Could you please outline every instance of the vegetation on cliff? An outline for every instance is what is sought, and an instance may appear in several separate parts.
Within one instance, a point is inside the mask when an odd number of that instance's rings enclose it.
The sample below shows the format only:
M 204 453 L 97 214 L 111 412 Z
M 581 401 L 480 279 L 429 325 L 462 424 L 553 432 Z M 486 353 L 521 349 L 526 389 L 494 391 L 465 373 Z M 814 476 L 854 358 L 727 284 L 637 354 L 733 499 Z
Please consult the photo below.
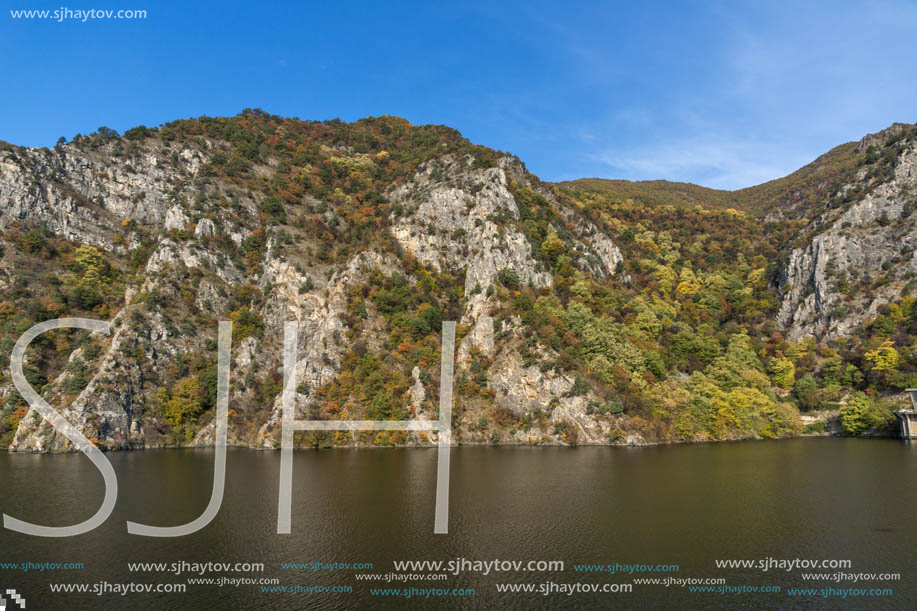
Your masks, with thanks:
M 741 191 L 726 192 L 675 183 L 584 180 L 549 186 L 527 172 L 518 160 L 469 142 L 454 130 L 385 116 L 357 121 L 301 121 L 249 110 L 235 117 L 187 119 L 119 134 L 105 128 L 41 152 L 6 145 L 0 157 L 36 184 L 58 187 L 76 208 L 91 210 L 110 224 L 97 236 L 64 235 L 26 213 L 3 220 L 0 304 L 0 388 L 0 445 L 9 445 L 28 410 L 9 378 L 9 357 L 14 341 L 31 325 L 50 318 L 78 316 L 111 320 L 123 340 L 102 378 L 93 378 L 112 341 L 69 330 L 46 333 L 33 343 L 25 370 L 31 385 L 56 404 L 72 401 L 94 380 L 127 414 L 128 430 L 85 416 L 111 447 L 130 447 L 136 435 L 145 444 L 191 444 L 214 416 L 216 321 L 234 320 L 234 351 L 246 354 L 244 368 L 233 373 L 231 422 L 238 442 L 260 444 L 282 386 L 278 365 L 281 329 L 270 326 L 294 308 L 341 321 L 318 365 L 335 372 L 300 390 L 310 417 L 368 419 L 435 417 L 441 321 L 460 320 L 459 341 L 480 331 L 481 315 L 490 317 L 491 350 L 470 344 L 456 371 L 456 439 L 468 442 L 582 442 L 586 429 L 605 443 L 778 437 L 803 432 L 800 412 L 835 410 L 848 434 L 892 431 L 896 392 L 917 384 L 917 313 L 912 282 L 844 338 L 790 340 L 774 318 L 782 300 L 777 278 L 790 248 L 818 228 L 812 221 L 827 210 L 840 209 L 888 179 L 915 136 L 912 126 L 866 146 L 842 145 L 789 177 Z M 494 209 L 481 223 L 494 225 L 498 251 L 514 248 L 511 236 L 520 235 L 538 281 L 512 266 L 490 271 L 489 283 L 466 286 L 467 267 L 435 264 L 392 232 L 433 186 L 473 202 L 503 180 L 514 206 Z M 77 161 L 94 165 L 90 178 L 107 187 L 141 175 L 161 200 L 146 192 L 132 193 L 135 204 L 158 201 L 165 223 L 114 213 L 104 197 L 74 186 Z M 523 371 L 532 384 L 564 386 L 536 407 L 511 402 L 496 391 L 494 378 Z M 361 444 L 423 443 L 427 437 L 397 432 L 359 434 Z M 348 265 L 366 251 L 386 258 L 394 267 L 350 274 Z M 442 239 L 467 253 L 482 249 L 461 230 L 451 229 Z M 315 434 L 306 443 L 350 443 L 347 434 Z M 296 282 L 295 290 L 276 297 L 279 270 Z M 592 237 L 610 238 L 604 260 Z M 337 290 L 343 292 L 339 312 L 328 304 Z M 445 228 L 425 226 L 412 229 L 435 236 Z M 35 186 L 34 201 L 52 207 Z M 862 186 L 840 189 L 854 179 Z

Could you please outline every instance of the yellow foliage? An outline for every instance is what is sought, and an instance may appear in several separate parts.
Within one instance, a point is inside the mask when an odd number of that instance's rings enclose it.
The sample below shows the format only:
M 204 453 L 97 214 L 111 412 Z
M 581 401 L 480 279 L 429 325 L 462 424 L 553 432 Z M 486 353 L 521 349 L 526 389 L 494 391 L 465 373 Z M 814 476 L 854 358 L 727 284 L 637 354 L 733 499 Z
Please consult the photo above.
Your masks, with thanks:
M 82 245 L 75 250 L 73 257 L 75 262 L 81 266 L 84 270 L 88 270 L 93 269 L 97 271 L 101 270 L 104 266 L 104 259 L 101 253 L 96 247 L 89 245 Z
M 7 320 L 13 317 L 18 313 L 19 309 L 12 303 L 8 301 L 0 302 L 0 320 Z
M 101 286 L 103 273 L 105 270 L 106 264 L 101 252 L 96 247 L 89 245 L 81 245 L 74 253 L 73 257 L 76 264 L 83 270 L 83 274 L 79 281 L 79 285 L 90 288 L 97 289 Z
M 589 286 L 588 282 L 584 278 L 580 277 L 574 284 L 571 288 L 571 292 L 585 300 L 588 300 L 592 298 L 592 293 Z
M 551 233 L 544 241 L 541 245 L 541 250 L 544 255 L 553 261 L 556 261 L 558 257 L 566 251 L 565 243 L 558 237 L 556 233 Z
M 889 306 L 890 316 L 895 323 L 900 325 L 901 324 L 911 317 L 915 300 L 914 296 L 907 296 L 901 299 L 900 304 L 892 304 Z
M 791 359 L 781 356 L 772 360 L 769 369 L 775 385 L 786 390 L 793 388 L 795 381 L 795 365 Z
M 763 268 L 752 269 L 748 274 L 746 279 L 749 285 L 754 286 L 763 286 L 765 277 L 765 273 L 766 269 L 762 267 Z
M 889 339 L 876 349 L 865 353 L 865 358 L 873 365 L 873 369 L 879 371 L 897 370 L 899 362 L 899 354 L 894 347 L 893 341 Z
M 656 267 L 653 275 L 657 283 L 657 285 L 661 293 L 668 294 L 674 289 L 677 278 L 675 272 L 668 266 L 660 265 Z
M 167 421 L 175 425 L 180 424 L 186 420 L 193 420 L 201 411 L 199 392 L 199 384 L 196 377 L 186 377 L 177 382 L 171 398 L 165 403 L 164 412 Z
M 692 296 L 698 292 L 701 288 L 699 284 L 693 282 L 685 281 L 681 281 L 676 288 L 677 294 L 681 296 Z

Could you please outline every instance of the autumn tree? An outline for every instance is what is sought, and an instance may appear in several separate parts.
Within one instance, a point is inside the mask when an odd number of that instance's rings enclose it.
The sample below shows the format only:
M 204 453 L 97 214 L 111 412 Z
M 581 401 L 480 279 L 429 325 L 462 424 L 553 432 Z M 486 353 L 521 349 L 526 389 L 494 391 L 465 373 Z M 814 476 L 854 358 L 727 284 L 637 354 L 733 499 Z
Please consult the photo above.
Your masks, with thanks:
M 894 342 L 890 339 L 884 342 L 874 350 L 866 352 L 864 356 L 871 364 L 873 370 L 880 371 L 893 371 L 897 369 L 899 364 L 899 354 L 894 347 Z
M 168 401 L 166 401 L 164 408 L 164 415 L 167 421 L 174 425 L 184 424 L 197 418 L 202 410 L 199 383 L 197 377 L 186 377 L 177 382 Z
M 792 389 L 795 383 L 795 366 L 791 360 L 783 356 L 779 356 L 772 360 L 769 367 L 769 373 L 770 373 L 775 385 L 783 389 L 788 390 Z

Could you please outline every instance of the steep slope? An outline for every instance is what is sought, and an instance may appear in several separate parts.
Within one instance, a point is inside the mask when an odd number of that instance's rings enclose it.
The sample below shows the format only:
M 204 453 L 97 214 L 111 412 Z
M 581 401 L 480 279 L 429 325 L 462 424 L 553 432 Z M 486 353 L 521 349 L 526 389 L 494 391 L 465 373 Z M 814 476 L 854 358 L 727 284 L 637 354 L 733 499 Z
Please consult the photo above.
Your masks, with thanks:
M 67 451 L 68 442 L 29 410 L 9 380 L 11 346 L 24 331 L 41 320 L 76 315 L 112 321 L 111 338 L 70 331 L 46 332 L 29 349 L 25 372 L 32 386 L 104 449 L 212 444 L 218 320 L 234 321 L 229 440 L 236 445 L 276 448 L 279 433 L 283 322 L 295 319 L 300 328 L 296 396 L 299 417 L 318 419 L 436 419 L 438 406 L 440 322 L 458 320 L 454 421 L 455 443 L 637 443 L 784 436 L 802 431 L 799 409 L 830 409 L 867 390 L 855 421 L 869 431 L 887 427 L 889 405 L 872 399 L 911 382 L 912 302 L 893 303 L 889 331 L 883 307 L 855 301 L 850 309 L 867 313 L 837 327 L 842 334 L 864 321 L 843 351 L 807 340 L 789 341 L 778 331 L 821 324 L 821 300 L 809 306 L 803 283 L 832 239 L 822 239 L 809 262 L 805 254 L 827 227 L 856 221 L 870 253 L 911 236 L 904 195 L 911 179 L 911 136 L 838 154 L 777 185 L 764 186 L 755 197 L 776 197 L 763 221 L 741 195 L 674 183 L 578 182 L 566 189 L 540 182 L 516 157 L 471 144 L 454 130 L 385 116 L 349 123 L 299 121 L 250 110 L 234 117 L 184 120 L 118 134 L 105 128 L 49 150 L 0 146 L 0 443 L 15 451 Z M 307 433 L 296 438 L 303 445 L 420 445 L 434 442 L 426 433 Z M 892 333 L 895 338 L 895 373 L 879 373 L 873 357 Z M 860 165 L 851 187 L 835 188 L 836 166 L 850 157 Z M 909 273 L 888 270 L 889 301 Z M 887 259 L 866 258 L 859 264 L 883 266 Z
M 855 150 L 863 155 L 862 164 L 852 179 L 838 186 L 830 206 L 809 212 L 813 217 L 796 242 L 780 272 L 779 285 L 783 300 L 776 319 L 793 339 L 808 335 L 835 337 L 849 335 L 861 322 L 876 317 L 879 307 L 912 292 L 916 272 L 917 218 L 911 214 L 917 204 L 917 127 L 897 124 L 884 131 L 864 138 Z
M 700 206 L 711 209 L 734 208 L 759 219 L 780 236 L 779 253 L 767 273 L 780 291 L 781 306 L 775 317 L 778 325 L 795 339 L 810 335 L 834 338 L 849 335 L 858 325 L 875 317 L 880 307 L 900 297 L 915 271 L 909 257 L 913 252 L 913 221 L 911 213 L 917 193 L 914 188 L 914 126 L 898 123 L 876 134 L 867 135 L 859 142 L 840 145 L 793 174 L 767 183 L 731 192 L 708 189 L 694 185 L 661 181 L 638 182 L 588 179 L 559 183 L 562 188 L 581 199 L 589 193 L 601 194 L 616 202 L 632 200 L 644 206 Z
M 816 211 L 831 204 L 830 199 L 837 186 L 852 179 L 857 169 L 864 162 L 864 156 L 855 143 L 849 142 L 836 147 L 802 168 L 784 177 L 758 185 L 735 191 L 731 193 L 738 203 L 738 207 L 754 215 L 773 220 L 810 218 Z
M 917 383 L 914 262 L 914 153 L 917 125 L 895 124 L 886 130 L 836 148 L 788 177 L 732 193 L 661 181 L 635 183 L 589 179 L 564 184 L 563 190 L 585 207 L 608 216 L 612 237 L 621 245 L 628 275 L 641 293 L 666 298 L 672 286 L 682 308 L 717 303 L 710 290 L 713 286 L 734 283 L 741 291 L 725 297 L 711 321 L 710 314 L 687 321 L 697 336 L 706 323 L 714 329 L 744 328 L 754 339 L 774 386 L 785 391 L 801 410 L 815 411 L 804 416 L 812 431 L 832 427 L 819 420 L 839 408 L 844 417 L 835 425 L 852 434 L 892 429 L 894 422 L 887 409 L 905 403 L 900 391 Z M 680 246 L 691 241 L 692 248 L 668 249 L 657 242 L 659 236 Z M 686 340 L 663 333 L 663 343 L 675 348 Z M 729 312 L 732 303 L 745 311 L 738 315 Z M 743 302 L 740 293 L 755 299 Z M 762 284 L 749 282 L 754 275 Z
M 493 392 L 456 409 L 457 438 L 491 440 L 494 430 L 484 433 L 479 422 L 497 410 L 527 417 L 529 404 L 554 401 L 556 414 L 518 434 L 518 441 L 559 441 L 555 420 L 583 432 L 583 441 L 606 442 L 610 424 L 585 415 L 586 397 L 563 394 L 575 383 L 572 374 L 543 370 L 515 359 L 514 332 L 495 339 L 492 313 L 498 306 L 498 277 L 536 290 L 552 285 L 553 278 L 540 253 L 540 243 L 556 224 L 571 255 L 571 269 L 606 281 L 615 275 L 621 256 L 616 246 L 573 208 L 565 206 L 515 159 L 468 143 L 453 129 L 431 126 L 415 127 L 395 118 L 368 119 L 355 124 L 302 122 L 249 111 L 235 118 L 177 121 L 159 129 L 135 128 L 122 137 L 106 129 L 50 150 L 5 146 L 0 154 L 0 228 L 3 232 L 3 343 L 7 353 L 22 331 L 41 319 L 77 315 L 111 320 L 115 332 L 110 340 L 67 331 L 44 334 L 31 348 L 26 371 L 34 386 L 99 445 L 108 449 L 208 443 L 215 389 L 215 337 L 217 320 L 234 320 L 231 442 L 270 447 L 277 443 L 283 321 L 300 322 L 299 408 L 312 417 L 435 418 L 440 319 L 460 319 L 459 380 L 472 361 L 503 355 Z M 2 434 L 13 450 L 66 451 L 68 442 L 26 409 L 6 370 L 3 379 Z M 426 435 L 387 434 L 347 438 L 312 435 L 306 443 L 425 443 Z M 505 381 L 525 378 L 524 386 Z

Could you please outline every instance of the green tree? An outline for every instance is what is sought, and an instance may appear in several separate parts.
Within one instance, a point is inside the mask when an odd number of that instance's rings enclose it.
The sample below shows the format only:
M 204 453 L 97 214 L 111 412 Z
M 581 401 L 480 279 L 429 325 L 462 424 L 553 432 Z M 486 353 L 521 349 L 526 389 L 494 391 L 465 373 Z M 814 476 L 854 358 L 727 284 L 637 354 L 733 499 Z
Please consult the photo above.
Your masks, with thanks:
M 795 382 L 795 366 L 791 360 L 782 356 L 780 356 L 773 359 L 770 364 L 769 371 L 773 380 L 775 385 L 786 390 L 793 389 Z
M 251 335 L 260 336 L 263 329 L 263 323 L 262 319 L 247 307 L 243 307 L 230 314 L 230 318 L 233 322 L 233 340 L 236 341 L 243 339 Z
M 442 313 L 439 308 L 424 302 L 418 309 L 417 316 L 411 322 L 411 328 L 414 336 L 417 338 L 423 337 L 431 333 L 439 331 L 442 324 Z
M 186 377 L 177 382 L 171 394 L 171 398 L 164 405 L 164 416 L 169 423 L 176 425 L 194 421 L 200 414 L 202 409 L 199 383 L 197 377 Z
M 856 392 L 851 395 L 846 405 L 841 408 L 841 423 L 844 431 L 851 435 L 859 435 L 865 432 L 869 426 L 869 422 L 868 415 L 873 403 L 872 399 L 864 393 L 860 392 Z
M 820 404 L 818 385 L 814 377 L 810 374 L 804 374 L 796 383 L 794 389 L 794 394 L 801 409 L 808 410 L 817 408 Z
M 749 337 L 745 332 L 733 334 L 729 340 L 726 353 L 716 358 L 706 371 L 709 376 L 724 390 L 728 391 L 740 386 L 754 386 L 763 391 L 769 389 L 770 383 L 764 374 L 760 360 L 754 350 Z
M 274 196 L 269 196 L 262 201 L 259 207 L 260 211 L 275 221 L 281 224 L 286 223 L 286 218 L 285 211 L 282 200 L 278 197 Z
M 498 281 L 507 288 L 512 289 L 517 289 L 520 285 L 520 280 L 516 270 L 509 268 L 505 268 L 498 271 Z
M 553 262 L 556 262 L 559 256 L 565 253 L 566 249 L 564 242 L 558 237 L 556 233 L 551 233 L 544 241 L 541 245 L 541 251 L 544 256 Z
M 838 385 L 842 382 L 844 367 L 844 360 L 838 355 L 834 355 L 825 359 L 822 364 L 820 372 L 823 386 Z
M 664 265 L 658 265 L 654 271 L 653 276 L 657 283 L 657 286 L 661 293 L 667 295 L 671 293 L 678 281 L 678 277 L 674 271 L 669 267 Z

